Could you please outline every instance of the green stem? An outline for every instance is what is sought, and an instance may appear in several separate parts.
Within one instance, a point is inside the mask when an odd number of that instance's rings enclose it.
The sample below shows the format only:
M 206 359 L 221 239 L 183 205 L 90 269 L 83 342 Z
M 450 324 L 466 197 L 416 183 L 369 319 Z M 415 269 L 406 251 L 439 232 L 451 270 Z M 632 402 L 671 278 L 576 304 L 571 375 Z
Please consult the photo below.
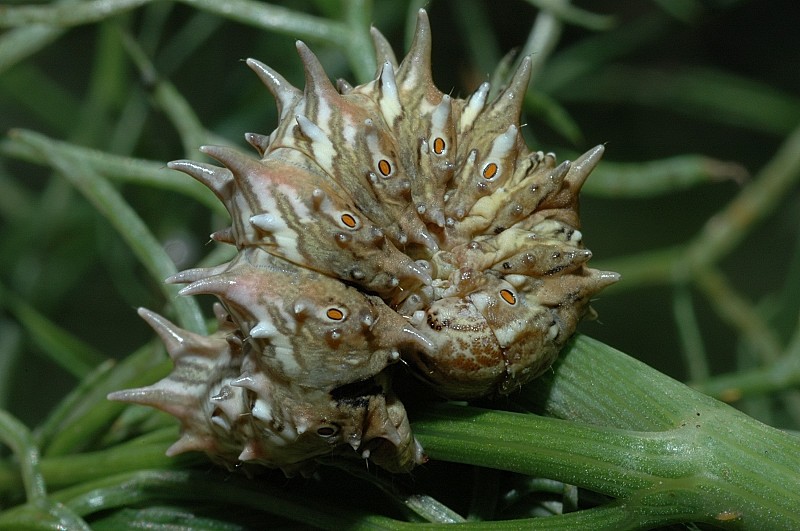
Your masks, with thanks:
M 47 495 L 44 476 L 41 472 L 39 453 L 31 433 L 22 423 L 4 410 L 0 410 L 0 441 L 9 446 L 17 457 L 21 477 L 21 481 L 24 486 L 27 499 L 30 503 L 42 507 L 46 506 Z
M 96 481 L 111 475 L 151 468 L 159 468 L 166 469 L 185 464 L 187 460 L 167 457 L 164 453 L 169 444 L 164 442 L 148 444 L 125 444 L 106 451 L 81 453 L 41 459 L 41 473 L 51 490 L 90 481 Z M 13 491 L 18 485 L 19 478 L 12 468 L 0 467 L 0 491 L 5 492 Z M 174 439 L 175 430 L 173 428 L 170 432 Z
M 9 134 L 12 138 L 27 144 L 34 149 L 86 196 L 94 205 L 114 226 L 152 276 L 159 283 L 166 298 L 174 305 L 181 326 L 195 332 L 206 333 L 206 327 L 197 303 L 193 298 L 177 296 L 178 287 L 164 284 L 163 279 L 177 272 L 175 265 L 159 243 L 136 213 L 113 186 L 93 171 L 91 167 L 79 158 L 66 153 L 55 153 L 49 149 L 49 140 L 43 136 L 29 131 L 15 130 Z
M 161 350 L 147 346 L 127 358 L 99 381 L 86 387 L 79 387 L 65 399 L 64 403 L 73 407 L 57 407 L 44 424 L 38 434 L 47 457 L 69 454 L 87 447 L 93 443 L 97 437 L 106 432 L 113 421 L 126 405 L 106 400 L 106 395 L 110 392 L 125 388 L 137 387 L 147 385 L 165 376 L 170 370 L 171 362 L 164 358 Z
M 0 74 L 59 38 L 64 33 L 63 29 L 44 26 L 35 25 L 30 27 L 22 27 L 7 31 L 0 36 Z
M 91 346 L 58 325 L 39 312 L 35 308 L 13 293 L 0 282 L 0 308 L 5 308 L 12 312 L 25 328 L 32 341 L 50 358 L 75 377 L 80 379 L 88 374 L 98 365 L 104 362 L 107 358 Z
M 664 284 L 676 281 L 688 281 L 700 270 L 717 262 L 734 249 L 762 219 L 774 210 L 779 202 L 784 199 L 788 190 L 800 180 L 800 127 L 797 127 L 784 142 L 770 161 L 756 176 L 721 212 L 712 217 L 688 245 L 594 263 L 596 268 L 620 272 L 625 280 L 612 289 L 631 289 L 650 284 Z
M 181 2 L 202 10 L 210 12 L 239 22 L 266 30 L 284 34 L 295 38 L 321 41 L 338 47 L 350 42 L 349 30 L 344 24 L 329 20 L 309 15 L 282 7 L 259 2 L 244 0 L 180 0 Z
M 594 528 L 603 522 L 615 522 L 622 527 L 646 527 L 674 522 L 695 521 L 758 528 L 792 528 L 800 525 L 796 508 L 800 502 L 800 439 L 764 425 L 723 404 L 694 391 L 611 348 L 579 335 L 568 347 L 552 372 L 531 386 L 514 401 L 569 420 L 563 420 L 449 404 L 430 405 L 425 412 L 412 412 L 413 428 L 431 458 L 465 463 L 547 477 L 618 497 L 617 501 L 602 508 L 538 521 L 475 523 L 486 528 L 503 529 L 523 525 L 557 528 L 581 522 Z M 89 483 L 52 496 L 80 515 L 125 503 L 157 499 L 212 499 L 225 502 L 227 494 L 217 493 L 220 483 L 194 478 L 189 489 L 182 481 L 192 473 L 138 473 L 134 477 L 103 479 L 103 507 L 86 505 L 101 486 Z M 177 465 L 162 455 L 168 430 L 100 452 L 42 459 L 41 474 L 52 486 L 94 480 L 120 471 Z M 315 499 L 314 506 L 321 512 L 289 516 L 306 524 L 334 527 L 346 524 L 358 527 L 368 525 L 397 529 L 410 526 L 384 517 L 357 513 L 339 515 L 322 510 Z M 282 516 L 300 500 L 276 491 L 261 509 Z M 0 468 L 0 484 L 7 490 L 18 484 L 18 476 L 9 468 Z M 264 501 L 263 484 L 235 503 L 247 506 L 257 490 Z
M 364 38 L 351 32 L 353 28 L 342 23 L 310 15 L 280 6 L 247 0 L 179 0 L 194 7 L 238 22 L 298 38 L 322 42 L 349 50 L 352 65 L 359 79 L 369 79 L 374 71 L 374 60 L 368 63 L 363 50 L 371 50 L 371 44 L 364 48 Z M 24 6 L 6 7 L 0 10 L 0 28 L 26 27 L 32 25 L 50 26 L 59 28 L 94 23 L 156 1 L 152 0 L 93 0 L 93 1 L 35 6 Z M 368 3 L 361 0 L 350 11 L 356 13 L 356 7 L 362 7 L 359 18 L 366 18 L 369 11 L 363 8 Z M 50 39 L 54 37 L 49 34 L 52 30 L 47 29 L 42 37 Z M 21 51 L 11 56 L 9 60 L 27 50 L 23 47 Z M 359 45 L 360 50 L 354 50 L 354 45 Z M 369 25 L 362 24 L 363 31 Z M 30 39 L 29 35 L 23 35 L 24 39 Z
M 735 199 L 728 204 L 722 211 L 710 219 L 688 247 L 685 254 L 686 262 L 685 269 L 692 270 L 700 266 L 714 263 L 734 249 L 761 220 L 771 213 L 779 202 L 784 199 L 788 190 L 800 180 L 800 127 L 796 127 L 769 162 L 759 171 L 754 180 L 742 189 Z
M 315 527 L 327 529 L 391 528 L 394 521 L 386 517 L 368 514 L 353 508 L 334 506 L 321 500 L 315 500 L 311 505 L 306 494 L 278 487 L 272 487 L 262 482 L 258 491 L 242 477 L 229 477 L 224 481 L 205 472 L 175 471 L 150 471 L 144 470 L 135 473 L 108 477 L 97 482 L 55 493 L 52 497 L 62 502 L 79 514 L 84 515 L 103 509 L 126 506 L 152 500 L 178 500 L 204 503 L 223 504 L 236 507 L 248 507 L 274 514 Z M 98 495 L 101 495 L 102 507 L 97 504 Z
M 279 6 L 246 0 L 226 0 L 222 2 L 214 0 L 180 0 L 186 4 L 243 23 L 264 29 L 298 37 L 324 41 L 337 46 L 348 41 L 348 32 L 344 25 Z M 5 7 L 0 11 L 0 28 L 21 27 L 37 24 L 59 27 L 67 27 L 97 22 L 155 1 L 156 0 L 94 0 L 85 2 L 59 3 L 48 5 Z
M 800 525 L 800 516 L 796 511 L 800 481 L 796 471 L 800 465 L 800 443 L 797 439 L 760 424 L 721 404 L 711 407 L 701 404 L 672 430 L 656 432 L 626 432 L 605 428 L 596 428 L 573 422 L 445 404 L 432 408 L 414 421 L 414 431 L 432 458 L 549 477 L 623 499 L 628 506 L 643 514 L 658 506 L 669 505 L 671 516 L 659 515 L 660 523 L 691 521 L 713 522 L 735 506 L 738 520 L 754 528 L 793 528 Z
M 683 257 L 684 247 L 670 247 L 644 252 L 637 254 L 593 262 L 592 267 L 602 270 L 620 272 L 624 281 L 616 284 L 608 290 L 616 292 L 638 289 L 644 286 L 670 284 L 674 278 L 674 267 Z
M 722 272 L 715 268 L 709 267 L 696 271 L 694 277 L 696 285 L 705 292 L 707 298 L 723 321 L 727 322 L 738 331 L 744 343 L 752 347 L 759 358 L 753 361 L 764 363 L 774 362 L 781 357 L 783 348 L 779 340 L 752 304 L 736 291 Z
M 553 0 L 548 2 L 549 6 L 538 13 L 520 57 L 531 56 L 531 78 L 536 80 L 550 55 L 555 48 L 560 38 L 563 26 L 561 22 L 552 12 L 551 8 L 558 9 L 569 8 L 569 0 Z
M 79 158 L 96 172 L 111 180 L 118 182 L 146 186 L 177 192 L 196 200 L 223 217 L 228 215 L 222 203 L 204 186 L 193 179 L 187 178 L 180 173 L 169 170 L 164 163 L 116 155 L 47 137 L 49 150 Z M 38 156 L 37 150 L 26 143 L 12 139 L 0 141 L 0 153 L 36 164 L 45 164 L 47 161 Z
M 42 5 L 7 7 L 0 10 L 0 27 L 6 28 L 13 27 L 22 27 L 34 24 L 39 24 L 57 27 L 67 27 L 101 21 L 113 15 L 127 11 L 151 2 L 151 0 L 95 0 L 86 2 L 63 2 L 47 5 Z
M 673 317 L 677 326 L 679 339 L 681 340 L 681 348 L 688 371 L 689 379 L 701 381 L 709 377 L 710 371 L 707 360 L 707 354 L 703 343 L 702 336 L 693 304 L 691 292 L 688 286 L 681 284 L 676 286 L 673 298 Z
M 800 386 L 800 369 L 796 360 L 788 356 L 779 361 L 766 367 L 715 376 L 707 380 L 693 384 L 693 387 L 704 393 L 718 398 L 727 402 L 734 402 L 748 396 L 766 395 Z
M 359 83 L 365 83 L 375 78 L 376 70 L 376 62 L 373 44 L 369 30 L 372 14 L 372 2 L 368 0 L 351 0 L 344 3 L 343 7 L 345 11 L 344 17 L 347 25 L 349 36 L 349 45 L 344 48 L 351 66 Z
M 623 198 L 643 198 L 663 195 L 686 189 L 706 183 L 727 180 L 743 183 L 749 176 L 747 170 L 739 163 L 722 161 L 701 155 L 678 155 L 676 156 L 643 162 L 627 163 L 604 161 L 594 171 L 581 190 L 587 194 L 600 197 Z
M 148 84 L 152 84 L 152 93 L 154 101 L 158 107 L 169 119 L 179 134 L 183 145 L 184 156 L 188 157 L 195 153 L 200 146 L 206 144 L 210 135 L 205 131 L 200 120 L 184 97 L 180 94 L 172 83 L 161 78 L 147 55 L 135 39 L 129 33 L 123 33 L 123 42 L 127 52 L 139 70 L 142 77 Z
M 414 432 L 432 459 L 440 459 L 533 475 L 542 475 L 616 497 L 629 496 L 637 491 L 654 487 L 663 481 L 688 476 L 692 471 L 680 457 L 687 449 L 679 433 L 650 437 L 631 432 L 582 425 L 578 423 L 517 413 L 489 410 L 441 403 L 414 417 Z M 536 451 L 523 451 L 526 447 Z M 635 463 L 630 457 L 636 455 Z
M 319 459 L 320 463 L 338 467 L 353 476 L 369 483 L 384 494 L 398 506 L 407 512 L 427 522 L 438 523 L 450 523 L 463 522 L 464 518 L 442 503 L 427 495 L 404 491 L 393 479 L 387 479 L 377 475 L 363 467 L 363 463 L 349 459 L 334 458 L 332 459 Z
M 589 29 L 601 31 L 613 28 L 616 24 L 616 18 L 613 16 L 596 14 L 571 5 L 569 3 L 558 0 L 525 0 L 530 4 L 543 11 L 549 11 L 563 22 L 572 24 Z
M 756 528 L 792 528 L 800 525 L 796 508 L 800 503 L 800 439 L 765 425 L 728 406 L 690 389 L 612 348 L 579 335 L 560 359 L 553 373 L 525 389 L 519 402 L 546 413 L 579 422 L 639 431 L 617 433 L 603 427 L 596 435 L 600 443 L 609 444 L 609 452 L 591 465 L 597 467 L 584 480 L 615 471 L 624 456 L 624 444 L 632 444 L 627 466 L 633 474 L 612 487 L 620 490 L 644 481 L 650 485 L 627 496 L 628 503 L 645 505 L 663 502 L 694 511 L 692 519 L 716 523 L 735 512 L 738 524 Z M 542 444 L 555 444 L 544 449 L 548 452 L 560 452 L 564 447 L 558 433 L 537 438 L 529 447 L 539 454 Z M 573 450 L 580 459 L 592 458 L 592 451 L 575 446 L 561 456 L 566 460 Z M 559 479 L 563 469 L 544 463 L 546 476 Z M 642 439 L 639 447 L 629 437 Z M 561 431 L 564 426 L 554 425 L 549 428 Z

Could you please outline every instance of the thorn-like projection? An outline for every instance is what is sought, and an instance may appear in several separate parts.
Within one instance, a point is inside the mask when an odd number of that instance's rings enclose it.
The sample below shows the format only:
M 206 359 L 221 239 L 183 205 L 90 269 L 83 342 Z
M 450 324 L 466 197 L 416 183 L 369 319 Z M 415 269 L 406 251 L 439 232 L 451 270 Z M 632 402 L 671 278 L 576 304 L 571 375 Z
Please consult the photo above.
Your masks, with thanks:
M 459 128 L 462 132 L 468 130 L 474 124 L 476 117 L 484 110 L 490 89 L 490 84 L 484 81 L 478 88 L 469 98 L 465 105 L 460 118 Z
M 187 284 L 223 273 L 227 269 L 228 265 L 226 262 L 222 264 L 211 268 L 195 268 L 176 273 L 165 279 L 165 282 L 169 284 Z
M 270 140 L 269 136 L 253 133 L 245 133 L 245 138 L 248 143 L 256 149 L 260 156 L 264 156 L 269 146 Z
M 598 145 L 588 151 L 582 155 L 571 164 L 570 170 L 565 181 L 569 183 L 569 188 L 576 197 L 579 191 L 590 174 L 599 163 L 604 153 L 605 149 L 604 145 Z
M 232 188 L 234 181 L 232 173 L 228 169 L 199 162 L 184 160 L 168 162 L 167 166 L 171 169 L 180 171 L 192 177 L 206 186 L 226 205 L 233 192 Z
M 223 164 L 233 175 L 237 181 L 247 179 L 251 174 L 263 171 L 263 167 L 261 162 L 233 148 L 222 146 L 201 146 L 200 151 L 212 157 Z
M 429 19 L 425 10 L 420 9 L 418 13 L 416 30 L 408 53 L 397 69 L 397 77 L 398 83 L 404 90 L 413 90 L 422 87 L 432 86 L 431 61 L 432 39 Z
M 559 216 L 562 220 L 575 223 L 577 216 L 577 207 L 578 195 L 583 184 L 591 172 L 600 161 L 604 152 L 604 145 L 599 145 L 584 153 L 569 165 L 569 171 L 562 176 L 563 186 L 558 192 L 553 194 L 542 202 L 541 209 L 561 209 L 564 213 Z
M 213 452 L 214 448 L 213 440 L 209 438 L 199 437 L 193 434 L 187 432 L 182 435 L 180 439 L 174 443 L 166 450 L 165 454 L 169 457 L 173 457 L 180 454 L 192 451 Z
M 306 99 L 311 103 L 317 105 L 321 105 L 323 100 L 330 102 L 337 101 L 340 96 L 336 89 L 333 85 L 316 55 L 310 50 L 306 44 L 301 41 L 296 41 L 296 47 L 304 66 L 306 86 L 304 94 Z
M 170 356 L 174 359 L 183 355 L 190 351 L 203 352 L 203 349 L 198 347 L 206 343 L 206 338 L 179 328 L 170 321 L 156 313 L 144 308 L 139 308 L 137 311 L 140 317 L 145 320 L 158 335 L 164 344 Z
M 231 289 L 237 287 L 239 283 L 237 279 L 231 278 L 230 275 L 217 275 L 210 277 L 202 277 L 195 280 L 179 291 L 179 294 L 183 296 L 190 296 L 204 294 L 209 294 L 216 295 L 221 298 L 226 297 Z
M 403 110 L 399 95 L 399 90 L 394 72 L 394 68 L 389 61 L 383 63 L 379 77 L 380 99 L 380 108 L 384 119 L 387 123 L 392 124 L 401 115 Z
M 304 116 L 297 114 L 295 118 L 302 134 L 312 142 L 327 142 L 327 136 L 323 130 Z
M 343 95 L 350 93 L 353 89 L 353 86 L 347 81 L 343 79 L 337 79 L 336 83 L 336 87 L 338 92 Z
M 237 244 L 236 236 L 234 232 L 233 227 L 228 227 L 216 231 L 210 235 L 210 239 L 217 242 L 222 243 L 233 245 Z
M 302 92 L 298 89 L 286 81 L 282 76 L 266 65 L 261 62 L 254 59 L 247 59 L 246 64 L 257 74 L 259 78 L 269 90 L 272 94 L 276 101 L 279 113 L 281 119 L 285 118 L 286 114 L 302 99 Z
M 491 104 L 488 112 L 494 115 L 503 117 L 508 121 L 518 121 L 531 75 L 531 60 L 529 56 L 525 56 L 521 61 L 515 73 L 507 87 L 503 90 Z

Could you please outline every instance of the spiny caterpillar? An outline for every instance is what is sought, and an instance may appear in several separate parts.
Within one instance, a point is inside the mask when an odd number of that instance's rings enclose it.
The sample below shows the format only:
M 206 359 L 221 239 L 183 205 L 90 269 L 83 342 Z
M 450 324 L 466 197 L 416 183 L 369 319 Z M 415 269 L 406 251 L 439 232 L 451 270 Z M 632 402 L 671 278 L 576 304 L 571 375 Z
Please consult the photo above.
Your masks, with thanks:
M 376 79 L 361 86 L 331 83 L 316 56 L 301 41 L 296 44 L 306 75 L 303 92 L 256 59 L 246 61 L 276 98 L 281 121 L 269 136 L 249 133 L 244 136 L 261 156 L 254 159 L 228 147 L 204 146 L 200 150 L 225 166 L 182 160 L 168 164 L 208 186 L 231 213 L 232 225 L 211 235 L 214 240 L 236 246 L 238 254 L 218 267 L 184 270 L 166 281 L 185 284 L 182 295 L 216 294 L 217 332 L 207 337 L 192 333 L 143 308 L 138 312 L 161 336 L 173 361 L 174 372 L 152 386 L 112 393 L 109 398 L 154 406 L 179 418 L 183 435 L 167 452 L 201 451 L 229 467 L 250 463 L 280 468 L 287 474 L 312 471 L 317 456 L 354 452 L 391 471 L 407 471 L 426 459 L 412 433 L 404 406 L 392 390 L 390 367 L 401 360 L 445 397 L 465 399 L 513 392 L 548 368 L 589 307 L 590 297 L 618 279 L 618 274 L 587 268 L 591 252 L 583 248 L 577 209 L 578 191 L 604 152 L 599 145 L 572 162 L 557 163 L 553 154 L 529 151 L 520 133 L 519 117 L 530 73 L 530 59 L 524 59 L 506 88 L 490 103 L 488 82 L 464 100 L 440 92 L 432 82 L 430 26 L 425 11 L 420 11 L 411 50 L 399 65 L 383 34 L 371 29 L 379 65 Z

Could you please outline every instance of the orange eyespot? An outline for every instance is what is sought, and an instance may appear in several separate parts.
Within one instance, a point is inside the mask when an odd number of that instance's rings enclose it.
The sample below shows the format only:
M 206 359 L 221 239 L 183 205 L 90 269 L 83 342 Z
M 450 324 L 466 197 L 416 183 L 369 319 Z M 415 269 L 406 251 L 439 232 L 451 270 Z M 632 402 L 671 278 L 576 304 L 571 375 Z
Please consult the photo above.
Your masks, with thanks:
M 514 293 L 507 289 L 502 289 L 499 293 L 501 298 L 507 303 L 511 305 L 516 304 L 517 300 Z
M 340 218 L 343 224 L 349 228 L 354 228 L 356 227 L 358 223 L 356 218 L 352 215 L 347 213 L 345 213 Z
M 497 175 L 499 169 L 497 164 L 492 162 L 486 165 L 483 170 L 482 174 L 485 179 L 490 179 Z
M 385 159 L 381 159 L 378 163 L 378 170 L 384 177 L 388 177 L 391 173 L 392 169 L 390 162 Z
M 326 312 L 326 316 L 330 319 L 336 321 L 341 321 L 344 317 L 344 312 L 337 308 L 329 308 Z
M 446 146 L 444 139 L 438 137 L 433 140 L 433 152 L 438 155 L 444 153 Z

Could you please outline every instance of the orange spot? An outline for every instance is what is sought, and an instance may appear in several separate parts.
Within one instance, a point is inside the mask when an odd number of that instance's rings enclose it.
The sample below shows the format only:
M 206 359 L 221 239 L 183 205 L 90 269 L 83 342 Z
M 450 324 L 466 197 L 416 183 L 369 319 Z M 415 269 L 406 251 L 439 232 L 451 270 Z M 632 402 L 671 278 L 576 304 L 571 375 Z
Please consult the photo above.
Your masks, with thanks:
M 327 317 L 332 320 L 339 321 L 344 318 L 344 312 L 337 308 L 329 308 L 326 312 Z
M 485 179 L 490 179 L 497 175 L 498 171 L 498 167 L 496 163 L 488 163 L 484 168 L 482 174 Z
M 392 170 L 390 162 L 382 158 L 378 163 L 378 169 L 381 174 L 385 177 L 389 176 Z
M 738 511 L 723 511 L 714 517 L 719 521 L 726 522 L 736 520 L 741 518 L 742 513 Z
M 346 213 L 341 216 L 341 220 L 343 224 L 347 226 L 349 228 L 355 228 L 357 225 L 357 220 L 353 215 Z
M 510 290 L 504 289 L 500 291 L 500 297 L 506 302 L 511 305 L 513 305 L 517 303 L 516 297 L 513 292 L 510 291 Z
M 440 155 L 445 151 L 446 145 L 445 141 L 442 138 L 438 137 L 434 139 L 433 144 L 433 150 L 435 154 Z
M 727 403 L 732 403 L 737 401 L 742 398 L 743 394 L 741 389 L 735 388 L 731 388 L 724 390 L 720 393 L 719 398 L 723 401 Z

